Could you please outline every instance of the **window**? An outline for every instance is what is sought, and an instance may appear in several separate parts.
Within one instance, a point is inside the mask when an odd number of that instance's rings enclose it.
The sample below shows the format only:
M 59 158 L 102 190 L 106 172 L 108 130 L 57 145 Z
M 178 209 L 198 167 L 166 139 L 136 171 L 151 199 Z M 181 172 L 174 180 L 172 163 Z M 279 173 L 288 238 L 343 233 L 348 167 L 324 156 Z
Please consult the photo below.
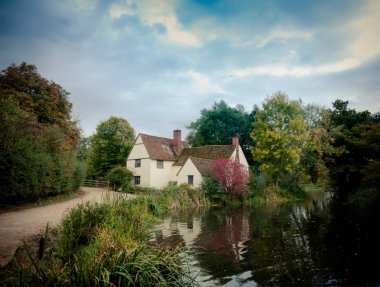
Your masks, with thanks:
M 139 176 L 135 176 L 134 179 L 134 184 L 136 185 L 140 185 L 141 177 Z
M 164 168 L 164 164 L 163 160 L 157 160 L 157 168 L 159 169 L 163 169 Z
M 135 159 L 135 168 L 141 167 L 141 159 Z
M 192 175 L 188 175 L 188 184 L 192 186 L 194 183 L 194 176 Z

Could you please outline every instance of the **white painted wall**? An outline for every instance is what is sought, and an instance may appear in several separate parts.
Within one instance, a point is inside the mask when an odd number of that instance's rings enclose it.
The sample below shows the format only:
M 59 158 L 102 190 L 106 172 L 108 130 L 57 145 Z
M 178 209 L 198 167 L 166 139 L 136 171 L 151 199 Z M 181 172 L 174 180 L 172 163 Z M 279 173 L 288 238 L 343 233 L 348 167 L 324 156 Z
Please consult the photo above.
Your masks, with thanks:
M 172 169 L 170 177 L 171 178 L 170 181 L 174 181 L 178 183 L 178 177 L 177 175 L 181 168 L 181 166 L 172 166 Z
M 181 170 L 179 171 L 178 178 L 178 184 L 187 183 L 188 183 L 188 175 L 193 175 L 194 177 L 194 187 L 201 187 L 202 177 L 201 175 L 189 157 L 185 163 Z
M 151 183 L 150 178 L 150 174 L 151 168 L 150 170 L 151 162 L 148 153 L 144 145 L 140 135 L 139 135 L 127 159 L 127 167 L 134 175 L 135 176 L 139 176 L 141 177 L 140 186 L 142 186 L 149 187 Z M 137 159 L 141 159 L 141 166 L 137 168 L 135 168 L 135 160 Z
M 150 163 L 150 177 L 151 175 L 150 182 L 150 186 L 153 187 L 158 188 L 162 188 L 168 184 L 168 182 L 172 180 L 171 178 L 172 172 L 172 166 L 174 162 L 175 161 L 164 161 L 163 164 L 163 168 L 157 168 L 157 160 L 151 160 Z
M 143 143 L 141 136 L 139 135 L 135 142 L 135 143 L 128 157 L 128 160 L 136 159 L 140 159 L 149 158 L 149 155 Z
M 241 164 L 244 165 L 247 169 L 247 170 L 249 169 L 249 165 L 243 152 L 241 147 L 239 145 L 239 159 Z M 235 149 L 230 158 L 230 159 L 235 160 L 236 154 L 236 149 Z

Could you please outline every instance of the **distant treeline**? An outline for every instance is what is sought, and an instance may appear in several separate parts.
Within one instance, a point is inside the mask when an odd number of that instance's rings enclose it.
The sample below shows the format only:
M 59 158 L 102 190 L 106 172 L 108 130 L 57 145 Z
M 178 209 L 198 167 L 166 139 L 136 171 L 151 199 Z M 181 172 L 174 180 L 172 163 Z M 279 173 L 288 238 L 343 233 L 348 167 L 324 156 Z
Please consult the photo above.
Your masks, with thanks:
M 253 174 L 249 196 L 253 198 L 258 195 L 299 192 L 303 185 L 311 183 L 325 189 L 333 187 L 342 200 L 366 206 L 377 203 L 380 198 L 380 132 L 379 113 L 373 114 L 367 111 L 360 112 L 349 108 L 348 101 L 336 100 L 331 109 L 312 104 L 305 104 L 300 100 L 290 100 L 286 94 L 279 92 L 265 100 L 261 107 L 255 105 L 251 111 L 246 111 L 242 105 L 231 107 L 223 101 L 217 102 L 209 109 L 203 109 L 199 118 L 189 124 L 187 140 L 191 146 L 231 144 L 231 138 L 237 136 L 243 151 L 251 167 Z M 57 84 L 40 76 L 35 66 L 23 63 L 19 66 L 11 65 L 0 73 L 0 114 L 1 118 L 0 133 L 0 202 L 30 201 L 43 197 L 67 192 L 78 189 L 83 179 L 85 166 L 90 177 L 96 179 L 105 178 L 125 165 L 125 161 L 134 142 L 135 133 L 133 127 L 125 119 L 112 116 L 99 124 L 94 135 L 81 139 L 79 127 L 71 119 L 71 104 L 68 100 L 68 93 Z M 206 185 L 213 186 L 210 190 L 220 191 L 213 181 L 208 180 Z

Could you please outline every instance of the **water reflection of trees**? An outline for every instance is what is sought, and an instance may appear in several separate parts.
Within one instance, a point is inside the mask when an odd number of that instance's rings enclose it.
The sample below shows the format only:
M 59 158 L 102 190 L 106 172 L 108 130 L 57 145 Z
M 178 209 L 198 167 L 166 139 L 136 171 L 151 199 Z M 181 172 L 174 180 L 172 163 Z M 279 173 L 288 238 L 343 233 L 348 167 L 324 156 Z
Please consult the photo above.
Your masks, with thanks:
M 319 253 L 321 252 L 319 243 L 326 233 L 326 221 L 329 217 L 326 207 L 326 203 L 322 204 L 316 200 L 302 205 L 284 205 L 270 208 L 240 209 L 229 210 L 221 209 L 211 210 L 202 220 L 202 232 L 194 243 L 199 249 L 197 257 L 202 268 L 206 270 L 216 278 L 221 278 L 221 283 L 227 283 L 222 278 L 230 278 L 234 275 L 250 270 L 251 274 L 245 281 L 252 280 L 259 283 L 266 283 L 275 281 L 281 285 L 310 285 L 310 280 L 318 275 L 319 265 Z
M 285 285 L 300 286 L 313 286 L 312 279 L 318 277 L 321 269 L 320 260 L 320 252 L 324 253 L 324 249 L 320 244 L 326 233 L 326 222 L 328 222 L 329 216 L 327 205 L 328 201 L 321 201 L 314 200 L 301 204 L 292 204 L 279 206 L 269 214 L 265 208 L 258 212 L 255 210 L 251 212 L 250 221 L 253 234 L 249 249 L 250 253 L 249 261 L 253 271 L 253 277 L 256 282 L 275 282 L 281 286 Z M 255 223 L 258 217 L 266 217 L 267 221 L 264 225 Z
M 214 207 L 202 213 L 191 213 L 183 216 L 179 215 L 170 219 L 171 233 L 158 235 L 157 242 L 180 242 L 188 244 L 193 250 L 197 263 L 205 274 L 209 274 L 207 283 L 228 284 L 239 285 L 245 283 L 249 285 L 256 282 L 260 285 L 281 286 L 324 286 L 328 283 L 338 287 L 343 283 L 347 285 L 362 286 L 359 282 L 370 282 L 374 285 L 379 274 L 376 262 L 379 257 L 379 247 L 374 236 L 378 218 L 347 213 L 347 209 L 330 208 L 330 201 L 316 198 L 302 203 L 258 208 L 228 208 Z M 360 274 L 366 277 L 360 279 Z

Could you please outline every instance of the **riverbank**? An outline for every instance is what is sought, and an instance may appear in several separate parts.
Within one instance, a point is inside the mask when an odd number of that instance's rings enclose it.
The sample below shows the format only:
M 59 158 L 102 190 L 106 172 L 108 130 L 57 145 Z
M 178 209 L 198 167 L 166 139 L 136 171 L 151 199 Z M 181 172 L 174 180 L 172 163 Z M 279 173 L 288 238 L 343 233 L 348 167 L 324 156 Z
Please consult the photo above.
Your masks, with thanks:
M 71 199 L 41 206 L 24 208 L 19 207 L 12 211 L 5 212 L 0 215 L 0 266 L 4 266 L 9 263 L 14 255 L 17 248 L 22 242 L 22 240 L 26 240 L 30 243 L 34 239 L 40 237 L 44 232 L 46 226 L 48 223 L 51 230 L 58 227 L 62 219 L 69 213 L 71 209 L 79 205 L 87 202 L 100 203 L 109 198 L 117 198 L 120 196 L 127 196 L 126 194 L 121 195 L 117 193 L 102 189 L 83 187 L 79 196 Z M 134 196 L 128 195 L 129 199 Z
M 181 264 L 182 253 L 179 247 L 167 249 L 153 244 L 149 241 L 151 233 L 150 228 L 156 220 L 156 215 L 169 209 L 176 209 L 188 205 L 200 204 L 204 198 L 194 190 L 177 190 L 181 187 L 173 187 L 161 192 L 154 192 L 150 194 L 140 194 L 137 198 L 130 200 L 120 198 L 99 203 L 87 203 L 74 208 L 64 220 L 57 236 L 57 240 L 51 242 L 48 238 L 44 238 L 42 248 L 40 247 L 37 256 L 29 255 L 27 246 L 23 246 L 29 260 L 22 262 L 13 262 L 2 270 L 1 278 L 4 286 L 11 286 L 23 284 L 30 286 L 48 286 L 58 282 L 60 286 L 108 286 L 113 284 L 120 285 L 164 285 L 183 286 L 183 284 L 191 284 L 192 280 L 188 278 Z

